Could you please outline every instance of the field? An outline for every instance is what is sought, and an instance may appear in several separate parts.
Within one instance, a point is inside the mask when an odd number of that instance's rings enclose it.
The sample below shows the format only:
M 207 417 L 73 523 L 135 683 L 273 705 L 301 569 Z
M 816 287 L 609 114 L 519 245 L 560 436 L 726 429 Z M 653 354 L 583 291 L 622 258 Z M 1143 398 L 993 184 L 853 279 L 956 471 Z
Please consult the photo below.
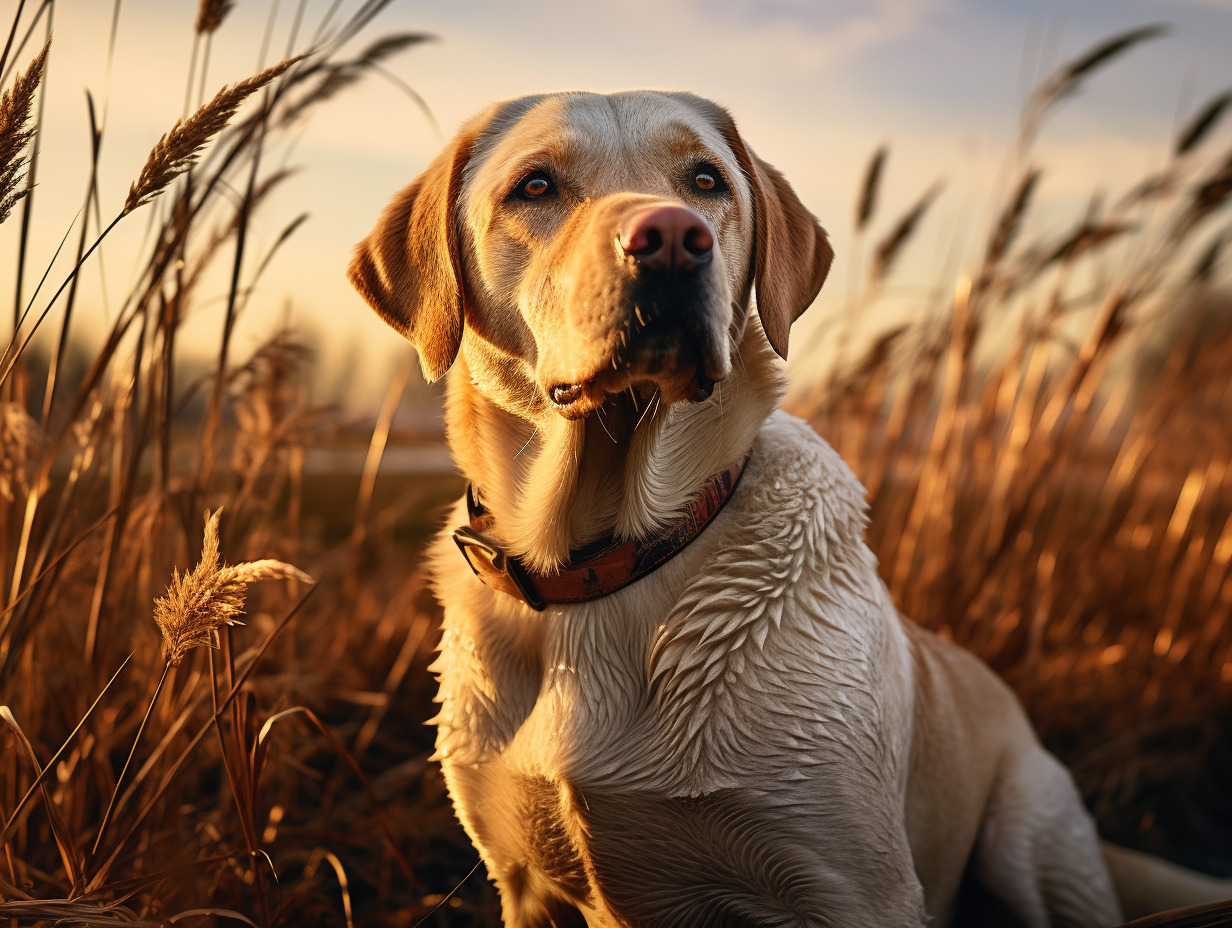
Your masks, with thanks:
M 184 364 L 176 336 L 210 262 L 232 262 L 223 326 L 229 333 L 269 255 L 245 253 L 248 222 L 283 176 L 260 157 L 268 142 L 419 37 L 364 37 L 385 3 L 369 0 L 323 24 L 314 49 L 222 90 L 156 144 L 118 216 L 100 215 L 97 185 L 65 243 L 83 269 L 116 223 L 153 223 L 138 278 L 106 337 L 74 364 L 74 314 L 92 311 L 75 271 L 14 305 L 12 337 L 0 360 L 0 919 L 13 924 L 498 925 L 497 901 L 450 809 L 432 753 L 432 655 L 439 617 L 419 560 L 423 542 L 463 483 L 447 469 L 439 438 L 392 428 L 410 369 L 394 373 L 383 407 L 357 417 L 307 402 L 315 355 L 300 332 L 284 331 L 244 358 L 225 340 L 210 369 Z M 1153 32 L 1121 35 L 1060 69 L 1032 95 L 984 243 L 967 273 L 943 282 L 910 325 L 870 334 L 859 329 L 927 215 L 933 194 L 883 222 L 878 204 L 885 152 L 875 154 L 855 206 L 856 240 L 867 274 L 832 331 L 838 360 L 813 382 L 796 384 L 789 404 L 838 448 L 869 489 L 872 546 L 902 611 L 981 654 L 1020 694 L 1047 745 L 1070 765 L 1106 837 L 1232 877 L 1232 302 L 1227 281 L 1232 152 L 1214 150 L 1228 95 L 1197 108 L 1176 136 L 1171 163 L 1134 189 L 1092 199 L 1088 212 L 1062 236 L 1037 235 L 1030 208 L 1043 171 L 1030 154 L 1047 112 Z M 0 221 L 26 223 L 43 56 L 37 14 L 19 9 L 0 70 L 14 66 L 0 104 Z M 202 53 L 230 4 L 203 1 L 196 31 Z M 294 248 L 295 219 L 275 247 Z

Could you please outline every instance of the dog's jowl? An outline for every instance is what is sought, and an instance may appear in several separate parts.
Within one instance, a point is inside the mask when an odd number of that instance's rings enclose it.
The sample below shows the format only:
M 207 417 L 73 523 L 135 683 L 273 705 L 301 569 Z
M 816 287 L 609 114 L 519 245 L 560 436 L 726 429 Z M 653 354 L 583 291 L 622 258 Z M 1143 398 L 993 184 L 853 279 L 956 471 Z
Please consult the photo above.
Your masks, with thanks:
M 392 202 L 351 263 L 351 280 L 373 307 L 417 347 L 426 377 L 448 376 L 447 429 L 452 451 L 470 486 L 432 550 L 436 591 L 443 605 L 437 752 L 458 814 L 499 887 L 506 925 L 801 926 L 948 925 L 972 880 L 1025 927 L 1115 925 L 1121 915 L 1094 828 L 1066 771 L 1042 748 L 1010 691 L 976 659 L 898 615 L 865 544 L 864 490 L 836 454 L 805 424 L 778 411 L 792 324 L 817 296 L 832 263 L 826 235 L 779 173 L 755 154 L 724 109 L 689 93 L 553 94 L 501 102 L 466 124 L 440 156 Z

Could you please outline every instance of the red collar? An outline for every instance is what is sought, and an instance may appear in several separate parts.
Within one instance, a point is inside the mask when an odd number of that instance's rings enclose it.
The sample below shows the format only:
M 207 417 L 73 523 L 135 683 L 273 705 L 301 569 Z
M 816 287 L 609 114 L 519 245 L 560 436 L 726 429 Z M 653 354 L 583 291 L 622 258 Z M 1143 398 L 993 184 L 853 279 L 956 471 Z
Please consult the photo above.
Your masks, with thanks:
M 581 603 L 607 596 L 657 569 L 694 541 L 728 501 L 737 486 L 748 458 L 748 454 L 738 462 L 706 480 L 680 516 L 647 538 L 617 542 L 610 534 L 571 552 L 569 560 L 555 574 L 532 573 L 516 556 L 510 555 L 485 534 L 494 520 L 476 497 L 472 486 L 467 487 L 469 525 L 454 529 L 453 538 L 473 572 L 490 587 L 524 601 L 539 612 L 549 604 Z

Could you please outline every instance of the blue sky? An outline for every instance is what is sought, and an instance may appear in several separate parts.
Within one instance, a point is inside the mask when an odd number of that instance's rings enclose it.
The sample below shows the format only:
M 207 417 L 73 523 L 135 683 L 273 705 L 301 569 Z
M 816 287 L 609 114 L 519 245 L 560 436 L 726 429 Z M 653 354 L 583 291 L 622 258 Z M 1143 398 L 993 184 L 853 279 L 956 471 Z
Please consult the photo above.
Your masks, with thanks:
M 387 31 L 428 31 L 440 37 L 394 61 L 390 68 L 425 97 L 446 136 L 468 115 L 493 99 L 552 89 L 614 90 L 642 86 L 692 90 L 729 106 L 753 148 L 783 171 L 834 237 L 838 259 L 832 281 L 811 315 L 819 319 L 839 304 L 848 267 L 852 205 L 868 156 L 882 141 L 891 145 L 881 220 L 884 227 L 936 178 L 947 179 L 946 193 L 907 255 L 894 290 L 907 306 L 936 281 L 938 266 L 960 257 L 986 213 L 1027 86 L 1037 76 L 1116 32 L 1157 21 L 1174 25 L 1172 36 L 1143 46 L 1099 74 L 1047 124 L 1037 157 L 1048 167 L 1040 199 L 1040 222 L 1064 223 L 1098 185 L 1115 191 L 1162 162 L 1177 125 L 1212 95 L 1232 85 L 1232 0 L 1073 0 L 1030 4 L 1005 0 L 868 0 L 857 2 L 706 0 L 622 0 L 621 4 L 539 0 L 512 4 L 490 0 L 429 4 L 396 0 L 368 37 Z M 253 229 L 256 240 L 270 242 L 289 219 L 306 208 L 313 216 L 272 265 L 238 338 L 241 353 L 290 313 L 326 335 L 336 359 L 350 351 L 365 360 L 351 399 L 362 406 L 372 403 L 400 345 L 350 290 L 343 272 L 352 244 L 366 233 L 387 198 L 423 168 L 442 140 L 392 84 L 379 80 L 329 106 L 297 140 L 288 158 L 306 167 Z M 104 49 L 111 4 L 102 0 L 57 0 L 55 47 L 48 80 L 48 119 L 34 236 L 35 260 L 40 268 L 79 209 L 86 169 L 83 87 L 110 101 L 104 154 L 104 212 L 117 208 L 149 148 L 179 114 L 196 4 L 187 0 L 124 0 L 117 59 L 108 77 Z M 215 38 L 210 89 L 251 72 L 268 6 L 241 0 Z M 113 303 L 125 287 L 144 223 L 134 216 L 105 252 Z M 220 325 L 216 301 L 203 307 L 185 344 L 213 348 Z M 87 326 L 104 315 L 96 272 L 80 303 Z M 0 254 L 11 255 L 15 221 L 0 227 Z M 12 291 L 12 266 L 0 263 L 0 294 Z M 279 24 L 284 38 L 295 2 L 283 0 Z M 309 0 L 310 23 L 328 3 Z

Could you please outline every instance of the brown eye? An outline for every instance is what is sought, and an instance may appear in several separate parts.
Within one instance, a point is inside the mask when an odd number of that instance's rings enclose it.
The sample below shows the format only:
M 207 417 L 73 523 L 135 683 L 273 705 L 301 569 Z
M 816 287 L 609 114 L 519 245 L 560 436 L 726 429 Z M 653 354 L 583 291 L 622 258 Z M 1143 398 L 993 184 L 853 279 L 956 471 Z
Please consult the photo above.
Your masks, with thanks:
M 701 162 L 694 165 L 691 181 L 694 191 L 709 195 L 719 195 L 728 192 L 728 188 L 719 169 L 713 163 Z
M 543 171 L 536 171 L 526 174 L 514 189 L 512 196 L 522 200 L 538 200 L 548 198 L 556 192 L 555 186 L 549 175 Z

